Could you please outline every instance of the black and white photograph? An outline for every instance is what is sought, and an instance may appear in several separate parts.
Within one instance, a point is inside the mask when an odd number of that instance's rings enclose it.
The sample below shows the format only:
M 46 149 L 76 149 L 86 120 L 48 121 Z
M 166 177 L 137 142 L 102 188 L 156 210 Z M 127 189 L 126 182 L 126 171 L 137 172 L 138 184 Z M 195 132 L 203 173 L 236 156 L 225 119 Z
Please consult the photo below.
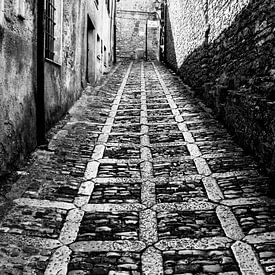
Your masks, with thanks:
M 0 0 L 0 275 L 275 275 L 275 0 Z

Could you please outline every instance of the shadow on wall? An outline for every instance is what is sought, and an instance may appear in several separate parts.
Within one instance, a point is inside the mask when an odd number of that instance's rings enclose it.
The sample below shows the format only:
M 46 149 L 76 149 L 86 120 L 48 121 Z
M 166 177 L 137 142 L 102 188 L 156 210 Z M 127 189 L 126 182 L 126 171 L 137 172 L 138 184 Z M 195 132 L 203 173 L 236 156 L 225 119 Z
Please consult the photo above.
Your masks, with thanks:
M 34 95 L 36 91 L 36 81 L 34 80 L 36 72 L 35 60 L 33 58 L 36 45 L 34 37 L 36 32 L 32 31 L 24 33 L 25 37 L 22 37 L 13 31 L 9 26 L 0 26 L 0 72 L 1 77 L 0 84 L 0 170 L 0 178 L 16 167 L 24 158 L 36 145 L 36 117 L 35 119 L 36 110 L 34 102 Z M 14 29 L 21 27 L 20 21 L 16 18 L 11 25 Z M 8 13 L 9 18 L 14 18 L 13 15 Z
M 274 14 L 275 4 L 268 0 L 258 1 L 252 0 L 236 17 L 231 25 L 227 28 L 214 40 L 208 43 L 209 29 L 205 34 L 205 41 L 186 57 L 180 67 L 177 66 L 177 51 L 171 25 L 171 14 L 167 13 L 166 32 L 167 38 L 166 51 L 166 61 L 170 67 L 178 73 L 186 83 L 192 87 L 200 97 L 204 98 L 226 124 L 241 145 L 256 155 L 261 163 L 270 174 L 275 174 L 275 155 L 274 151 L 275 137 L 275 89 L 274 80 L 275 76 L 274 43 L 275 38 L 273 33 L 274 25 L 272 14 Z

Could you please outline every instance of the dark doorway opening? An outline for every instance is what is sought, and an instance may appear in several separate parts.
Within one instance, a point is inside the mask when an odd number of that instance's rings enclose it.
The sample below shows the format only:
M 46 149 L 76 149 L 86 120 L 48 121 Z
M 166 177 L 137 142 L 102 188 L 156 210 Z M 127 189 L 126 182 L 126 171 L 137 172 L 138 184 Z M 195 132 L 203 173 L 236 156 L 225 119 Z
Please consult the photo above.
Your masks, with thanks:
M 46 131 L 45 112 L 44 91 L 44 85 L 45 81 L 44 76 L 45 49 L 45 36 L 44 23 L 45 16 L 44 18 L 45 8 L 45 0 L 37 1 L 37 46 L 37 89 L 35 97 L 36 105 L 36 115 L 37 137 L 37 144 L 42 145 L 46 144 L 46 139 L 45 135 Z
M 95 65 L 96 67 L 95 56 L 96 39 L 95 32 L 95 28 L 89 16 L 87 18 L 87 59 L 86 72 L 86 76 L 87 82 L 91 84 L 95 82 Z

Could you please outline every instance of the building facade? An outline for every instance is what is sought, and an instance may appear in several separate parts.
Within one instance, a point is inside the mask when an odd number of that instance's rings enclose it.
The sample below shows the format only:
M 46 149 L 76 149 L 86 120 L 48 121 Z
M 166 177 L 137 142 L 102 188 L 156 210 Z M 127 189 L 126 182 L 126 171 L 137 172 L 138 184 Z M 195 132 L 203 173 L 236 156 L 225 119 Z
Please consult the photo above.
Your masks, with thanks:
M 168 0 L 164 2 L 165 28 L 165 55 L 167 64 L 180 74 L 183 80 L 188 84 L 215 110 L 217 115 L 223 120 L 239 142 L 247 149 L 257 155 L 265 168 L 270 172 L 275 170 L 275 92 L 274 75 L 275 70 L 274 47 L 275 40 L 274 33 L 274 16 L 275 6 L 274 1 L 265 0 L 261 1 L 246 0 L 242 1 L 228 0 Z
M 84 0 L 65 0 L 61 1 L 47 0 L 32 1 L 26 0 L 0 0 L 0 148 L 0 175 L 6 172 L 23 158 L 39 144 L 45 142 L 45 132 L 60 119 L 80 96 L 83 89 L 89 84 L 95 83 L 101 75 L 109 71 L 114 58 L 114 30 L 115 0 L 96 0 L 92 1 Z
M 158 60 L 160 55 L 160 16 L 156 9 L 156 1 L 152 0 L 136 0 L 134 1 L 120 0 L 117 7 L 117 55 L 119 59 L 127 58 L 134 59 L 145 59 Z

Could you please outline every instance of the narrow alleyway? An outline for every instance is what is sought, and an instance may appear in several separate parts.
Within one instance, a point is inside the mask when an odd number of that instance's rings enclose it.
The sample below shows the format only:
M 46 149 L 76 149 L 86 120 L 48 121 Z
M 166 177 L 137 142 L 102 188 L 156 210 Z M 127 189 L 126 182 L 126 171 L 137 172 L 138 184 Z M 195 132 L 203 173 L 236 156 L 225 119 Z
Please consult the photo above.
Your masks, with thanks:
M 261 176 L 256 163 L 238 147 L 222 125 L 217 122 L 186 86 L 163 66 L 149 62 L 120 63 L 97 89 L 97 97 L 89 89 L 72 110 L 64 127 L 58 130 L 46 151 L 39 150 L 35 153 L 36 159 L 30 168 L 24 172 L 13 188 L 6 196 L 13 203 L 9 204 L 10 210 L 6 209 L 0 227 L 0 274 L 90 275 L 145 275 L 176 274 L 180 275 L 205 274 L 235 275 L 240 274 L 275 274 L 275 202 L 267 198 L 269 179 Z

